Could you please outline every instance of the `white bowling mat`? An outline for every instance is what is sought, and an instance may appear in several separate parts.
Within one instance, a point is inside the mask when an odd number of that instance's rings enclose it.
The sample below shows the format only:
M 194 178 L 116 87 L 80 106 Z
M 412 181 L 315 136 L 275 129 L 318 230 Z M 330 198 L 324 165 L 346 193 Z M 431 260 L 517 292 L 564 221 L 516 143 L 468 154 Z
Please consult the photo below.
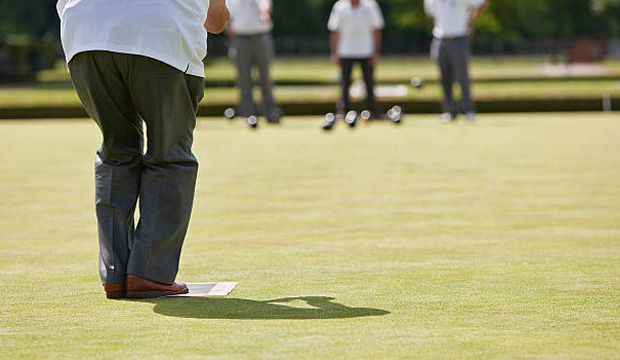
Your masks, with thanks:
M 226 296 L 240 283 L 236 282 L 212 282 L 210 283 L 186 283 L 189 290 L 189 292 L 185 294 L 176 295 L 172 295 L 169 297 L 195 297 L 218 296 Z

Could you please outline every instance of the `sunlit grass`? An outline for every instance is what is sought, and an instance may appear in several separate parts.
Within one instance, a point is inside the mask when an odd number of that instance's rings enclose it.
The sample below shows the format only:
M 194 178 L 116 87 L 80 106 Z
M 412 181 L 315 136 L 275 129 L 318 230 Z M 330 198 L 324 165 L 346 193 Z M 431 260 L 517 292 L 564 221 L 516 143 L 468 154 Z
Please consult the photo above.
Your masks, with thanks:
M 199 121 L 194 150 L 201 163 L 194 214 L 183 253 L 179 279 L 186 281 L 241 281 L 240 286 L 226 299 L 168 299 L 148 301 L 107 301 L 98 280 L 92 164 L 100 136 L 92 121 L 0 121 L 0 255 L 0 359 L 191 359 L 198 358 L 231 359 L 615 359 L 620 351 L 620 168 L 620 118 L 616 115 L 582 114 L 509 115 L 482 115 L 476 124 L 439 125 L 435 117 L 408 116 L 401 127 L 382 122 L 351 130 L 340 124 L 329 134 L 319 130 L 320 118 L 287 118 L 281 127 L 260 126 L 257 132 L 243 127 L 240 121 Z
M 472 61 L 472 76 L 479 79 L 544 78 L 555 75 L 565 76 L 559 69 L 559 73 L 549 72 L 550 67 L 547 58 L 543 57 L 475 57 Z M 330 62 L 328 56 L 322 57 L 278 57 L 274 60 L 272 68 L 272 75 L 275 81 L 306 81 L 333 82 L 338 76 L 338 68 Z M 376 77 L 379 82 L 396 82 L 407 81 L 414 76 L 418 76 L 435 81 L 438 77 L 437 67 L 428 57 L 384 56 L 376 67 Z M 211 58 L 206 67 L 207 79 L 219 81 L 223 80 L 233 81 L 236 75 L 236 71 L 232 62 L 226 58 Z M 606 76 L 620 76 L 620 59 L 611 59 L 604 62 L 585 65 L 576 65 L 582 68 L 591 69 L 591 75 Z M 39 75 L 39 80 L 43 82 L 68 80 L 68 75 L 64 63 L 59 62 L 55 69 L 43 71 Z M 582 71 L 581 76 L 588 75 L 586 71 Z
M 563 81 L 562 68 L 556 68 L 554 76 L 548 73 L 548 65 L 545 58 L 491 58 L 481 57 L 474 59 L 472 66 L 472 76 L 475 82 L 474 89 L 475 97 L 481 100 L 496 99 L 599 97 L 604 93 L 609 93 L 613 96 L 620 96 L 620 82 L 614 78 L 607 80 L 600 79 L 600 75 L 620 76 L 620 61 L 610 60 L 600 64 L 587 65 L 593 67 L 592 76 L 599 76 L 596 82 L 588 79 Z M 272 73 L 275 82 L 319 82 L 314 85 L 280 86 L 275 89 L 278 102 L 292 102 L 335 101 L 339 95 L 339 90 L 337 85 L 338 69 L 325 58 L 321 57 L 309 58 L 278 58 L 274 63 Z M 408 93 L 402 100 L 439 100 L 441 93 L 440 87 L 436 81 L 438 76 L 436 66 L 426 57 L 386 57 L 380 62 L 376 74 L 378 84 L 405 85 Z M 60 62 L 55 70 L 41 72 L 39 84 L 0 87 L 0 107 L 79 106 L 79 100 L 71 86 L 65 65 Z M 216 58 L 207 65 L 207 80 L 233 82 L 235 77 L 235 69 L 228 59 Z M 233 86 L 215 87 L 210 85 L 207 89 L 207 97 L 202 101 L 206 104 L 233 104 L 238 102 L 238 92 Z M 421 90 L 416 90 L 408 84 L 413 76 L 421 77 L 427 81 L 427 85 Z M 361 78 L 360 70 L 356 68 L 354 72 L 354 78 Z M 539 79 L 535 81 L 520 81 L 524 78 Z M 383 100 L 399 100 L 391 97 L 382 97 Z M 496 82 L 502 79 L 507 81 Z
M 560 80 L 550 80 L 531 82 L 480 82 L 473 85 L 474 96 L 480 100 L 487 100 L 555 98 L 600 98 L 602 94 L 609 92 L 613 97 L 620 96 L 620 81 L 611 80 L 589 81 L 576 81 L 564 82 Z M 52 88 L 44 86 L 9 88 L 0 88 L 0 107 L 51 106 L 80 106 L 79 99 L 70 84 L 64 86 Z M 318 86 L 280 86 L 275 88 L 275 96 L 279 102 L 301 102 L 336 101 L 339 97 L 339 87 L 335 85 L 322 85 Z M 391 96 L 379 96 L 379 100 L 430 100 L 439 101 L 441 94 L 441 89 L 438 83 L 427 84 L 421 91 L 410 86 L 406 81 L 400 85 L 406 86 L 407 95 L 403 98 Z M 236 88 L 207 87 L 203 104 L 237 104 L 239 95 Z M 260 90 L 255 88 L 255 99 L 260 99 Z

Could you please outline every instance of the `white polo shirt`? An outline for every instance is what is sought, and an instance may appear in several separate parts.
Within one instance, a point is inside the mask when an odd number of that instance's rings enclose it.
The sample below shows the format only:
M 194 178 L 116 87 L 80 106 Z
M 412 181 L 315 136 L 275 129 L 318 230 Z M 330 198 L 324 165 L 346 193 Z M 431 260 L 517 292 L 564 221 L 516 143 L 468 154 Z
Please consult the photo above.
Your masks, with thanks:
M 229 25 L 234 32 L 239 35 L 257 35 L 267 33 L 271 31 L 273 27 L 272 21 L 263 22 L 260 18 L 259 6 L 261 3 L 265 3 L 272 7 L 272 0 L 227 0 L 226 2 L 229 9 L 231 18 Z
M 338 55 L 342 58 L 368 58 L 372 56 L 375 50 L 374 37 L 375 30 L 383 29 L 385 25 L 382 13 L 380 8 L 376 1 L 372 0 L 361 0 L 358 6 L 352 7 L 350 0 L 338 0 L 333 7 L 328 22 L 328 29 L 332 32 L 339 32 Z
M 146 56 L 163 62 L 188 74 L 201 77 L 205 76 L 203 60 L 207 52 L 207 33 L 204 27 L 208 8 L 209 0 L 59 0 L 56 6 L 61 20 L 61 39 L 68 63 L 78 53 L 88 51 L 107 51 Z
M 440 39 L 446 37 L 459 37 L 468 35 L 468 25 L 470 12 L 482 6 L 485 0 L 425 0 L 424 7 L 426 13 L 434 18 L 434 23 L 433 36 Z

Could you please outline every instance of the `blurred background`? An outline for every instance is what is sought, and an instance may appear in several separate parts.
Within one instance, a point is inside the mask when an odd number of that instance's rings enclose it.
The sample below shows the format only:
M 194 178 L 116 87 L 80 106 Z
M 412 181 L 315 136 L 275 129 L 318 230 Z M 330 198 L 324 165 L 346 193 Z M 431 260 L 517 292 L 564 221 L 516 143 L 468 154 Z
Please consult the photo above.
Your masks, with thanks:
M 590 61 L 601 60 L 608 56 L 620 56 L 620 0 L 521 0 L 517 1 L 493 0 L 489 9 L 475 23 L 474 51 L 481 55 L 496 55 L 550 54 L 558 61 Z M 59 35 L 59 24 L 55 9 L 56 0 L 0 0 L 0 75 L 3 81 L 15 81 L 29 79 L 39 70 L 52 67 L 61 55 L 58 39 Z M 275 0 L 273 17 L 278 55 L 315 55 L 326 54 L 328 49 L 326 22 L 334 0 Z M 427 53 L 431 23 L 424 13 L 422 0 L 378 0 L 386 18 L 384 53 L 417 55 Z M 217 35 L 210 43 L 210 55 L 221 56 L 226 53 L 226 38 Z
M 553 80 L 576 77 L 580 80 L 599 81 L 595 90 L 592 83 L 581 88 L 590 88 L 581 98 L 597 99 L 590 107 L 600 108 L 601 95 L 612 92 L 612 104 L 616 86 L 611 82 L 620 76 L 620 0 L 493 0 L 488 10 L 476 21 L 473 45 L 475 58 L 472 71 L 474 80 L 482 82 L 520 78 Z M 7 88 L 17 84 L 45 85 L 61 91 L 68 78 L 59 41 L 59 23 L 55 9 L 56 0 L 0 0 L 0 99 L 0 108 L 55 105 L 60 106 L 79 106 L 71 93 L 53 95 L 45 94 L 7 92 Z M 274 65 L 274 79 L 277 85 L 303 85 L 326 86 L 335 84 L 336 70 L 328 61 L 329 42 L 326 22 L 335 0 L 274 0 L 274 35 L 278 60 Z M 411 106 L 423 112 L 436 109 L 430 105 L 424 106 L 423 101 L 435 102 L 440 94 L 432 89 L 438 74 L 428 59 L 432 24 L 423 11 L 423 0 L 378 0 L 386 20 L 383 51 L 384 60 L 380 63 L 377 74 L 379 84 L 407 84 L 413 75 L 424 77 L 430 86 L 426 93 L 415 93 L 419 108 L 411 99 L 382 99 L 386 102 L 409 101 Z M 234 85 L 234 69 L 227 57 L 229 39 L 224 35 L 210 36 L 207 84 L 219 88 L 203 105 L 202 114 L 221 114 L 221 109 L 237 101 Z M 277 95 L 289 113 L 307 113 L 299 103 L 303 100 L 314 100 L 324 105 L 311 107 L 317 112 L 326 110 L 337 94 L 335 87 L 318 90 L 292 88 L 278 90 Z M 523 84 L 518 93 L 506 95 L 497 101 L 527 94 L 529 98 L 539 97 Z M 486 90 L 480 85 L 481 111 L 491 111 L 491 107 L 484 104 Z M 286 103 L 293 101 L 300 105 L 286 108 Z M 559 84 L 548 84 L 548 88 L 557 90 Z M 580 94 L 570 93 L 556 96 L 573 97 Z M 497 95 L 495 89 L 488 88 L 489 95 Z M 5 116 L 20 116 L 14 110 Z M 593 110 L 586 107 L 576 110 Z

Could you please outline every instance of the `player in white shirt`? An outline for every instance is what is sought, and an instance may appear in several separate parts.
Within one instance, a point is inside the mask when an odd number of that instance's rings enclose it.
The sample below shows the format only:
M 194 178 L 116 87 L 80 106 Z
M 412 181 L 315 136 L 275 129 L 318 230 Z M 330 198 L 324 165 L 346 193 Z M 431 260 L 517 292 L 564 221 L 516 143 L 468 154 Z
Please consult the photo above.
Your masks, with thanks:
M 349 90 L 352 70 L 354 63 L 360 63 L 364 77 L 367 93 L 367 102 L 373 117 L 383 117 L 374 96 L 374 68 L 379 58 L 381 47 L 381 32 L 385 25 L 380 6 L 373 0 L 338 0 L 333 7 L 328 22 L 328 29 L 331 33 L 330 38 L 332 61 L 341 67 L 341 98 L 337 106 L 339 117 L 350 110 Z
M 424 5 L 425 11 L 429 17 L 433 19 L 434 23 L 433 35 L 434 39 L 431 48 L 431 56 L 438 64 L 441 74 L 441 79 L 444 95 L 442 102 L 442 110 L 441 121 L 446 123 L 454 120 L 459 112 L 457 105 L 454 100 L 452 87 L 454 82 L 458 82 L 461 88 L 461 109 L 468 121 L 475 121 L 475 109 L 471 94 L 469 72 L 470 44 L 471 26 L 476 17 L 488 6 L 489 0 L 425 0 Z
M 227 5 L 230 9 L 231 19 L 226 31 L 232 40 L 231 53 L 237 68 L 237 83 L 240 94 L 240 103 L 239 108 L 241 115 L 246 118 L 257 115 L 253 100 L 252 91 L 253 85 L 252 70 L 257 67 L 265 117 L 269 123 L 279 123 L 282 112 L 275 102 L 273 94 L 273 84 L 270 74 L 271 61 L 274 56 L 274 45 L 271 32 L 273 27 L 271 16 L 272 8 L 272 0 L 227 0 Z
M 207 31 L 217 33 L 223 31 L 229 16 L 224 0 L 58 0 L 57 7 L 61 22 L 61 37 L 72 81 L 86 110 L 100 128 L 103 139 L 95 160 L 95 196 L 99 238 L 100 275 L 108 298 L 145 298 L 187 293 L 186 284 L 174 282 L 178 270 L 180 253 L 191 215 L 198 165 L 191 149 L 198 105 L 204 94 L 204 68 L 202 62 L 207 50 Z M 140 219 L 136 227 L 133 221 L 138 199 L 140 204 Z M 146 123 L 147 153 L 143 153 L 143 123 Z

